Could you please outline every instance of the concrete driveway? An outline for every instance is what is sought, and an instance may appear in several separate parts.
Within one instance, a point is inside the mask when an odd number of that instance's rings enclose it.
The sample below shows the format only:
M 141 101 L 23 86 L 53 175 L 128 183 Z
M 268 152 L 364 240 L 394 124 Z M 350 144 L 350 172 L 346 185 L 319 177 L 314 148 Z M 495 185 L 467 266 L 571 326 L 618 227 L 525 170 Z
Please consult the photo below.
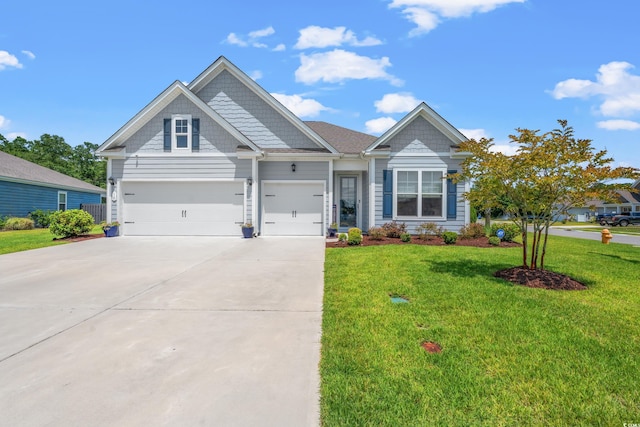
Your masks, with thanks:
M 254 239 L 190 237 L 135 238 L 121 237 L 95 240 L 0 256 L 0 424 L 27 426 L 119 425 L 240 426 L 310 426 L 319 424 L 319 364 L 323 284 L 324 238 L 264 238 Z

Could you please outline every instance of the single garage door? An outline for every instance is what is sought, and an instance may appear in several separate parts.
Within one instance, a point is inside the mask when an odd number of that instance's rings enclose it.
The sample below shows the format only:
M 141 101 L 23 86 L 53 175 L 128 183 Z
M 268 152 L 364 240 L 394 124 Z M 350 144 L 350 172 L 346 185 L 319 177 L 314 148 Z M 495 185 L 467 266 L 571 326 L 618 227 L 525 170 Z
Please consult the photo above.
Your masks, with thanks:
M 123 182 L 123 232 L 127 235 L 211 235 L 230 236 L 241 235 L 241 225 L 244 219 L 245 194 L 243 182 Z
M 262 195 L 263 207 L 263 223 L 262 234 L 273 236 L 314 236 L 324 235 L 323 228 L 324 183 L 320 182 L 298 183 L 264 182 Z

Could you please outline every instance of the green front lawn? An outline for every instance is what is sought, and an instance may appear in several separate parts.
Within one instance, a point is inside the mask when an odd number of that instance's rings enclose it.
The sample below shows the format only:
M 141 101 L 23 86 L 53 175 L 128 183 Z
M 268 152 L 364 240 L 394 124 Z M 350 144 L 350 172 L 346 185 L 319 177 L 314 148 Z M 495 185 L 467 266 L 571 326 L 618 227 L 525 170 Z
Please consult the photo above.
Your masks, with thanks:
M 570 275 L 588 285 L 588 291 L 550 291 L 520 287 L 492 277 L 492 272 L 520 264 L 521 249 L 417 246 L 411 245 L 328 249 L 326 255 L 321 371 L 321 413 L 323 425 L 425 426 L 432 425 L 620 425 L 640 420 L 640 283 L 640 250 L 629 245 L 611 244 L 550 236 L 547 266 L 552 270 Z M 444 348 L 438 355 L 425 352 L 419 345 L 425 341 L 435 341 Z M 388 294 L 407 296 L 409 304 L 392 304 Z
M 67 241 L 61 240 L 55 240 L 49 229 L 36 229 L 32 230 L 10 231 L 4 231 L 0 232 L 0 255 L 10 253 L 57 245 L 68 243 Z M 102 228 L 96 225 L 89 234 L 99 234 L 103 233 Z

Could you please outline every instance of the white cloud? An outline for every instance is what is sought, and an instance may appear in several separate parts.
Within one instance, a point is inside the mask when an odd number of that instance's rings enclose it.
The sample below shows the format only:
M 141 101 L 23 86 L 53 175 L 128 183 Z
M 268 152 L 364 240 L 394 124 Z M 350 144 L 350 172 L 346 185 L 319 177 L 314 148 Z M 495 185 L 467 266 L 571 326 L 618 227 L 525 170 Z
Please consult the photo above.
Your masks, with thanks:
M 335 47 L 345 44 L 353 46 L 373 46 L 382 44 L 381 40 L 369 36 L 362 40 L 358 40 L 353 31 L 347 29 L 343 26 L 332 28 L 313 26 L 309 26 L 299 31 L 300 35 L 294 48 L 299 49 Z
M 634 121 L 626 120 L 609 120 L 597 122 L 597 127 L 608 130 L 627 130 L 631 131 L 640 129 L 640 123 Z
M 491 152 L 499 152 L 503 154 L 508 156 L 512 156 L 517 154 L 518 144 L 514 143 L 508 143 L 504 144 L 497 144 L 493 145 L 490 149 Z
M 18 137 L 25 138 L 26 140 L 27 134 L 23 132 L 11 132 L 6 135 L 5 135 L 8 140 L 11 141 Z
M 298 95 L 289 95 L 277 93 L 272 93 L 270 94 L 297 116 L 302 118 L 305 117 L 316 117 L 320 112 L 330 110 L 317 101 L 312 99 L 306 99 Z
M 257 48 L 268 48 L 268 45 L 264 43 L 259 41 L 259 39 L 275 34 L 275 29 L 271 26 L 263 29 L 255 30 L 250 32 L 245 36 L 240 36 L 233 32 L 228 35 L 225 41 L 230 44 L 235 45 L 242 47 L 246 47 L 251 46 Z
M 640 111 L 640 76 L 628 72 L 635 67 L 627 62 L 618 62 L 614 61 L 600 66 L 595 81 L 574 79 L 570 79 L 557 83 L 551 94 L 555 99 L 574 98 L 588 98 L 592 96 L 600 96 L 603 100 L 599 108 L 600 113 L 605 116 L 629 116 Z
M 334 51 L 313 54 L 308 56 L 303 54 L 300 56 L 301 64 L 295 73 L 296 81 L 311 84 L 321 81 L 329 83 L 336 83 L 351 79 L 378 79 L 389 80 L 393 86 L 401 86 L 404 82 L 386 72 L 386 68 L 391 66 L 388 56 L 380 59 L 375 59 L 339 49 L 332 50 Z
M 0 50 L 0 71 L 10 67 L 18 68 L 19 69 L 23 67 L 23 66 L 19 61 L 16 56 L 12 55 L 8 51 Z
M 460 132 L 468 138 L 471 139 L 478 141 L 483 138 L 489 138 L 487 133 L 485 129 L 458 129 Z
M 385 132 L 398 122 L 390 117 L 383 117 L 379 118 L 370 120 L 365 123 L 366 129 L 368 133 L 377 134 L 381 134 Z
M 274 48 L 273 49 L 274 52 L 283 51 L 287 50 L 285 44 L 281 44 L 283 43 L 279 44 Z
M 397 113 L 406 113 L 412 111 L 421 102 L 409 93 L 392 93 L 390 94 L 385 94 L 382 99 L 374 102 L 377 112 L 388 114 Z
M 249 77 L 255 81 L 256 81 L 262 78 L 263 77 L 263 73 L 259 70 L 255 70 L 250 73 Z
M 36 57 L 34 53 L 33 55 L 33 52 L 26 50 L 24 50 L 20 51 L 30 59 L 32 60 Z
M 389 6 L 391 8 L 401 8 L 408 20 L 414 23 L 417 27 L 412 30 L 409 35 L 414 36 L 427 33 L 435 28 L 442 20 L 442 18 L 449 19 L 469 16 L 475 13 L 484 13 L 489 12 L 501 6 L 512 3 L 522 3 L 526 0 L 392 0 Z
M 0 116 L 0 129 L 1 129 L 5 128 L 9 126 L 10 121 L 5 117 L 1 115 Z

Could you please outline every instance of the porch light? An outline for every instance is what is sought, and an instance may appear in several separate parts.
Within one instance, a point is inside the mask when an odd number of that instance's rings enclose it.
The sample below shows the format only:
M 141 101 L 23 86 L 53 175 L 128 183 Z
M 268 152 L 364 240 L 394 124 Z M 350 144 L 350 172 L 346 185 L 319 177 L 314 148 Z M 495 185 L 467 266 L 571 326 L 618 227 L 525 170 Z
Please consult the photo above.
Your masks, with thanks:
M 111 186 L 115 185 L 115 181 L 113 177 L 109 177 L 108 180 L 108 181 Z
M 247 180 L 247 185 L 252 186 L 253 181 L 251 177 L 248 177 Z
M 297 164 L 293 163 L 291 165 L 291 170 L 292 172 L 296 172 L 296 165 Z

